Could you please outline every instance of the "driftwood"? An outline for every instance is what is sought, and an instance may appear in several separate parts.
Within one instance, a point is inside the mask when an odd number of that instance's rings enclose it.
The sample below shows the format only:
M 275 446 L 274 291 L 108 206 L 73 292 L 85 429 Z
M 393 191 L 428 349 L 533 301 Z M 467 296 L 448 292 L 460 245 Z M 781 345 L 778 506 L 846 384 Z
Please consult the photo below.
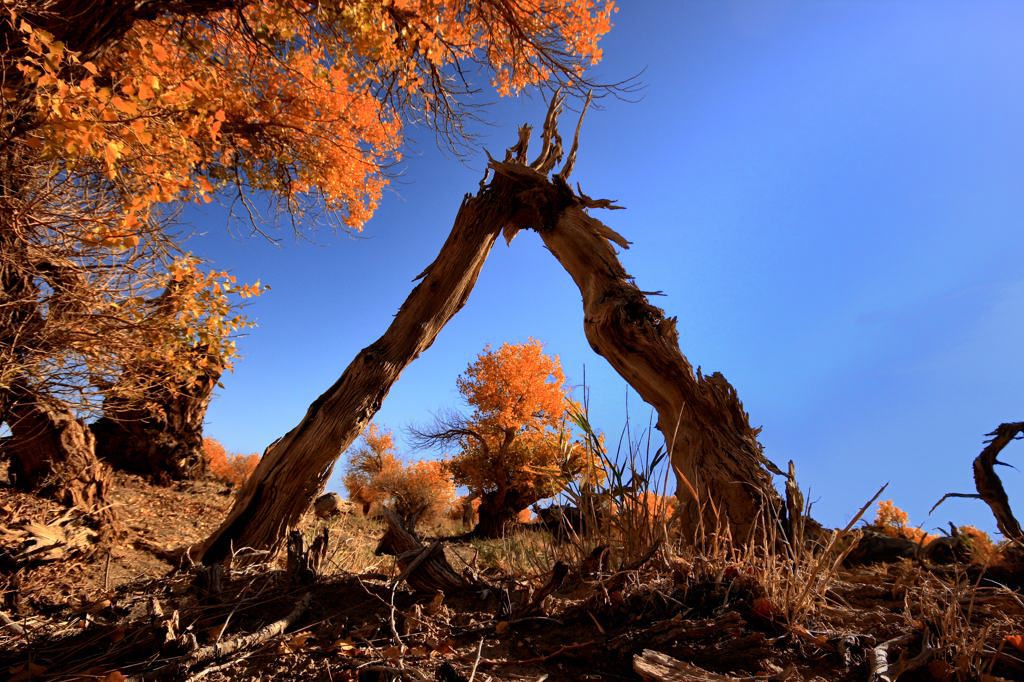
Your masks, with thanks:
M 714 673 L 656 651 L 645 649 L 639 654 L 633 656 L 633 669 L 641 678 L 649 682 L 737 682 L 740 678 Z
M 991 438 L 986 441 L 986 445 L 973 462 L 974 477 L 977 493 L 947 493 L 933 506 L 929 513 L 932 512 L 948 498 L 969 498 L 980 499 L 987 503 L 992 511 L 1000 531 L 1009 540 L 1024 540 L 1024 531 L 1012 512 L 1007 495 L 999 477 L 994 470 L 995 464 L 1006 465 L 997 459 L 1000 452 L 1013 440 L 1020 439 L 1024 429 L 1024 422 L 1001 423 L 994 431 L 988 434 Z
M 384 508 L 383 515 L 388 527 L 375 552 L 377 554 L 391 554 L 396 555 L 400 573 L 394 584 L 404 580 L 417 592 L 435 593 L 439 591 L 445 593 L 463 591 L 474 586 L 452 568 L 445 556 L 440 542 L 435 542 L 429 547 L 424 547 L 419 540 L 403 527 L 400 518 L 392 511 Z

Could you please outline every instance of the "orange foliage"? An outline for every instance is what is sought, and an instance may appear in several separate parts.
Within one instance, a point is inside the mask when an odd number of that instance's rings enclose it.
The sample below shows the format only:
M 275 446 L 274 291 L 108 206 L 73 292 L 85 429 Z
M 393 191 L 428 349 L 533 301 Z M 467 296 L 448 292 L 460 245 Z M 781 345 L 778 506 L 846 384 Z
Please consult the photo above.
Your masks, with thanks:
M 993 542 L 987 533 L 971 525 L 962 525 L 957 530 L 958 537 L 966 544 L 970 558 L 973 562 L 984 565 L 995 563 L 999 557 L 999 550 Z
M 392 509 L 412 528 L 421 520 L 432 521 L 445 514 L 455 497 L 455 488 L 444 464 L 437 461 L 424 461 L 404 463 L 394 454 L 394 442 L 392 434 L 371 424 L 362 435 L 362 444 L 350 452 L 349 468 L 344 478 L 344 483 L 349 493 L 349 499 L 358 504 L 367 512 L 375 505 L 383 505 Z
M 919 528 L 909 526 L 909 518 L 907 513 L 895 505 L 892 499 L 879 502 L 874 525 L 880 528 L 885 533 L 894 537 L 901 537 L 923 546 L 934 540 L 937 536 L 927 533 Z
M 574 440 L 569 425 L 569 412 L 573 406 L 558 357 L 547 357 L 539 340 L 532 339 L 523 344 L 504 344 L 496 350 L 486 349 L 457 381 L 458 389 L 474 412 L 455 430 L 462 434 L 457 443 L 462 451 L 449 462 L 455 481 L 478 493 L 515 491 L 518 503 L 527 505 L 556 494 L 585 471 L 593 471 L 587 450 Z
M 258 464 L 260 457 L 256 454 L 228 454 L 222 444 L 215 439 L 207 437 L 203 441 L 203 448 L 210 474 L 215 478 L 240 487 L 253 472 Z
M 626 494 L 616 501 L 615 505 L 617 514 L 630 514 L 634 521 L 653 524 L 659 521 L 664 521 L 671 517 L 675 510 L 678 500 L 674 495 L 659 495 L 652 491 L 645 491 L 638 495 Z
M 398 158 L 403 120 L 425 120 L 447 135 L 459 134 L 459 96 L 470 92 L 449 76 L 450 69 L 475 62 L 494 75 L 492 84 L 503 96 L 552 80 L 576 82 L 585 67 L 601 59 L 599 40 L 610 28 L 614 2 L 537 0 L 510 3 L 493 0 L 330 0 L 309 5 L 282 0 L 236 1 L 220 11 L 193 16 L 170 14 L 135 23 L 114 45 L 97 46 L 90 59 L 67 48 L 59 37 L 42 29 L 30 3 L 4 10 L 5 34 L 23 44 L 9 53 L 22 55 L 12 70 L 31 91 L 27 97 L 8 87 L 2 95 L 32 104 L 28 140 L 40 161 L 107 182 L 121 197 L 121 219 L 117 223 L 91 226 L 88 240 L 131 246 L 155 205 L 184 198 L 207 203 L 217 191 L 242 187 L 272 192 L 295 214 L 322 204 L 350 228 L 359 229 L 374 212 L 386 181 L 383 170 Z

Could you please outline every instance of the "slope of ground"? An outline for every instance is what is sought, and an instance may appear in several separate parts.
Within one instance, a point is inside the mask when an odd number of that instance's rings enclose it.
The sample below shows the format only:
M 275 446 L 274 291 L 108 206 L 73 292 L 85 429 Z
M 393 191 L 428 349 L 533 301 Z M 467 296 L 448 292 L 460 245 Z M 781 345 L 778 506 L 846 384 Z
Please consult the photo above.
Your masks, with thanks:
M 917 557 L 858 567 L 840 566 L 846 551 L 835 548 L 797 555 L 717 546 L 698 553 L 666 541 L 637 558 L 616 546 L 556 543 L 546 531 L 525 530 L 499 541 L 445 545 L 446 560 L 469 586 L 446 594 L 412 591 L 404 581 L 396 583 L 396 559 L 372 553 L 384 529 L 377 521 L 345 516 L 327 523 L 330 538 L 317 580 L 273 562 L 220 573 L 182 563 L 182 548 L 203 538 L 227 509 L 231 491 L 211 481 L 160 488 L 134 477 L 118 476 L 112 498 L 122 520 L 121 534 L 107 551 L 79 554 L 68 544 L 66 555 L 5 575 L 0 669 L 12 679 L 124 680 L 129 679 L 286 680 L 578 680 L 585 679 L 738 680 L 1024 680 L 1024 596 L 1001 583 L 1022 573 L 1003 573 L 999 584 L 967 564 L 936 565 Z M 0 498 L 9 540 L 27 520 L 52 521 L 64 513 L 44 501 L 2 490 Z M 304 532 L 308 539 L 326 524 L 311 518 Z

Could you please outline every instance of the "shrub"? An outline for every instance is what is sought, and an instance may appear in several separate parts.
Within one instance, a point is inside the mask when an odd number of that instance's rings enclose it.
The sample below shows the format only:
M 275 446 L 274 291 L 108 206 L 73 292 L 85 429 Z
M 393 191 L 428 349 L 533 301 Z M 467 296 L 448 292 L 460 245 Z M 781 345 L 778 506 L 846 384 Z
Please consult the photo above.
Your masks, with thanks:
M 893 537 L 904 538 L 922 546 L 926 545 L 937 537 L 909 524 L 909 517 L 907 513 L 895 505 L 892 499 L 879 502 L 874 524 L 882 532 Z
M 403 463 L 395 454 L 392 434 L 371 425 L 364 434 L 361 445 L 351 451 L 349 462 L 349 469 L 343 480 L 351 500 L 361 505 L 365 515 L 376 505 L 383 505 L 395 511 L 410 530 L 421 521 L 433 522 L 441 518 L 451 506 L 455 496 L 455 487 L 443 462 L 427 461 Z
M 213 478 L 239 487 L 247 480 L 258 464 L 260 456 L 256 454 L 229 454 L 220 442 L 208 437 L 203 439 L 203 449 L 209 472 Z

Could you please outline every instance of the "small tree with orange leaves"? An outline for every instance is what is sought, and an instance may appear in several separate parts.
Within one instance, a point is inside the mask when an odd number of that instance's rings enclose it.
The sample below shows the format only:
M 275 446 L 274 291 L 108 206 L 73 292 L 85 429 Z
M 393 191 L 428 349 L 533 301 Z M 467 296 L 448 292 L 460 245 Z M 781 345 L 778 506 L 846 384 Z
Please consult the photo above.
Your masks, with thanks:
M 246 481 L 259 462 L 259 454 L 229 454 L 220 442 L 207 436 L 203 441 L 203 454 L 206 464 L 206 469 L 212 477 L 235 486 L 240 486 Z
M 932 541 L 936 536 L 927 533 L 919 528 L 909 525 L 909 517 L 907 513 L 894 504 L 892 499 L 879 502 L 874 524 L 881 529 L 883 533 L 896 537 L 901 537 L 923 546 Z
M 570 429 L 569 411 L 572 405 L 559 359 L 545 354 L 539 341 L 532 339 L 523 344 L 504 344 L 494 351 L 487 347 L 457 380 L 459 391 L 472 410 L 469 416 L 451 415 L 440 418 L 432 429 L 415 433 L 419 443 L 426 446 L 455 445 L 461 450 L 448 463 L 456 484 L 465 486 L 480 499 L 479 519 L 473 533 L 486 537 L 497 537 L 522 511 L 537 501 L 556 495 L 586 470 L 593 471 L 597 467 L 586 465 L 587 451 L 574 437 Z
M 442 463 L 437 461 L 402 462 L 395 453 L 392 433 L 371 424 L 362 436 L 362 444 L 351 452 L 344 483 L 349 493 L 349 499 L 361 505 L 364 514 L 369 514 L 374 505 L 386 506 L 398 514 L 406 528 L 413 530 L 420 521 L 430 522 L 441 518 L 450 507 L 455 497 L 455 488 L 450 475 Z

